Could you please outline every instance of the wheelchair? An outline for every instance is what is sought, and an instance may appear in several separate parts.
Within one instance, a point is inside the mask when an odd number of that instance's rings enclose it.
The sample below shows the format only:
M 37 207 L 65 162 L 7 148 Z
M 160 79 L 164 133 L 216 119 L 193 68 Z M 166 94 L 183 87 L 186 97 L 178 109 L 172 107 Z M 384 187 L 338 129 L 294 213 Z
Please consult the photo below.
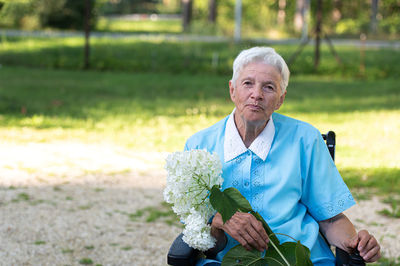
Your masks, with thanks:
M 167 257 L 167 261 L 168 265 L 177 266 L 191 266 L 196 264 L 196 260 L 201 257 L 215 258 L 216 254 L 202 254 L 202 252 L 191 247 L 182 240 L 183 234 L 183 233 L 176 237 L 169 250 Z M 336 247 L 335 253 L 337 266 L 358 266 L 365 265 L 365 263 L 361 256 L 357 252 L 350 254 L 341 249 Z M 326 134 L 322 134 L 322 136 L 325 141 L 330 154 L 333 160 L 335 160 L 335 156 L 336 136 L 333 131 L 330 131 Z

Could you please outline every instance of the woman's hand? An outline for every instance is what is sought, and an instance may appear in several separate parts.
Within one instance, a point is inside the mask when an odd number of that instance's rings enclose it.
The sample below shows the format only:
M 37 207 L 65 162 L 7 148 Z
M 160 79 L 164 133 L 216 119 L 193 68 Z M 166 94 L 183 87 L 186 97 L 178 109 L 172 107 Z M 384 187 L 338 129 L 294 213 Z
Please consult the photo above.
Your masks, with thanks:
M 325 235 L 329 243 L 344 250 L 349 253 L 353 252 L 356 248 L 359 252 L 361 257 L 367 262 L 374 262 L 380 258 L 380 247 L 376 239 L 365 230 L 361 230 L 361 231 L 357 233 L 354 226 L 348 218 L 342 213 L 323 221 L 319 222 L 321 232 Z
M 381 256 L 380 251 L 380 246 L 374 236 L 370 235 L 368 231 L 364 230 L 360 230 L 356 236 L 350 239 L 343 244 L 350 249 L 354 249 L 353 250 L 357 247 L 361 257 L 363 258 L 365 262 L 374 262 L 378 260 Z
M 239 242 L 240 244 L 248 250 L 254 248 L 260 251 L 265 251 L 268 247 L 269 238 L 261 222 L 256 219 L 253 215 L 248 213 L 237 212 L 224 224 L 221 216 L 218 212 L 215 216 L 212 222 L 211 226 L 224 231 Z

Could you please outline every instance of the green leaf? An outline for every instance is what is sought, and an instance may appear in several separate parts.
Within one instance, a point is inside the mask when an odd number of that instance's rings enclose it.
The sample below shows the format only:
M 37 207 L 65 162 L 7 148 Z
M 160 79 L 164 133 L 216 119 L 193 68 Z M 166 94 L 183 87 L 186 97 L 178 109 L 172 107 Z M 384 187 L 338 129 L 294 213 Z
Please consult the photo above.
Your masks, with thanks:
M 295 242 L 286 242 L 281 245 L 278 245 L 277 247 L 281 253 L 289 263 L 290 265 L 303 266 L 311 266 L 313 265 L 310 259 L 310 252 L 308 248 L 300 243 L 300 241 Z M 265 255 L 265 259 L 272 258 L 276 261 L 278 261 L 284 265 L 286 265 L 281 257 L 275 248 L 271 247 L 267 250 Z M 273 265 L 281 265 L 279 264 L 270 264 Z
M 267 262 L 261 255 L 263 254 L 262 253 L 254 249 L 250 251 L 246 250 L 242 245 L 237 245 L 228 251 L 224 258 L 223 258 L 221 266 L 264 266 L 268 263 Z
M 296 243 L 294 242 L 286 242 L 281 245 L 277 245 L 277 247 L 282 255 L 284 256 L 287 262 L 291 265 L 295 265 L 296 261 L 296 257 L 295 253 Z M 267 264 L 270 265 L 287 265 L 285 261 L 282 258 L 279 253 L 273 246 L 269 246 L 268 250 L 266 252 L 265 257 L 268 261 L 272 261 L 273 259 L 274 264 Z
M 282 258 L 274 247 L 270 247 L 264 254 L 254 249 L 248 252 L 242 245 L 237 245 L 227 252 L 222 261 L 222 266 L 234 265 L 241 266 L 256 266 L 260 265 L 277 266 L 286 266 L 287 264 Z M 311 266 L 313 265 L 310 259 L 310 252 L 308 248 L 304 246 L 299 242 L 286 242 L 281 245 L 278 245 L 277 247 L 286 260 L 290 265 L 303 266 Z
M 296 265 L 299 266 L 311 266 L 313 265 L 310 259 L 310 250 L 305 246 L 300 243 L 300 241 L 297 241 L 295 250 L 296 258 Z
M 247 251 L 243 246 L 238 245 L 229 250 L 223 259 L 222 266 L 238 265 L 253 266 L 265 265 L 272 266 L 290 265 L 303 266 L 311 266 L 310 253 L 309 249 L 301 244 L 300 241 L 296 242 L 286 242 L 281 245 L 278 239 L 261 215 L 253 210 L 246 198 L 244 198 L 238 190 L 234 188 L 229 188 L 223 191 L 220 190 L 218 186 L 213 186 L 210 192 L 210 201 L 212 205 L 221 215 L 224 223 L 232 217 L 237 211 L 250 213 L 255 216 L 256 219 L 262 222 L 264 228 L 269 236 L 270 240 L 268 250 L 264 253 L 255 250 Z
M 237 245 L 227 252 L 222 261 L 222 266 L 236 266 L 256 266 L 260 265 L 277 266 L 286 266 L 287 264 L 273 247 L 268 249 L 263 257 L 263 253 L 256 250 L 247 251 L 243 246 Z M 295 254 L 295 250 L 298 244 L 294 242 L 287 242 L 278 246 L 278 248 L 290 265 L 308 265 L 303 262 L 299 264 Z M 308 261 L 306 257 L 303 257 L 304 261 Z
M 231 187 L 222 191 L 216 185 L 212 187 L 210 197 L 210 201 L 214 209 L 216 209 L 221 215 L 224 223 L 232 217 L 237 211 L 244 212 L 248 212 L 252 211 L 250 204 L 245 197 L 243 197 L 239 191 L 235 188 Z

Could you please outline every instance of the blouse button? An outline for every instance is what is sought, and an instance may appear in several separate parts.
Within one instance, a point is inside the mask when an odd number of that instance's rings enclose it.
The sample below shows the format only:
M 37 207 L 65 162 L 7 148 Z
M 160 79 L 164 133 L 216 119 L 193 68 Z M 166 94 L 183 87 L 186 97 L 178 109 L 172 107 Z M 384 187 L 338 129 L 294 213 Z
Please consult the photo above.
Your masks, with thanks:
M 245 186 L 249 186 L 249 182 L 245 182 Z

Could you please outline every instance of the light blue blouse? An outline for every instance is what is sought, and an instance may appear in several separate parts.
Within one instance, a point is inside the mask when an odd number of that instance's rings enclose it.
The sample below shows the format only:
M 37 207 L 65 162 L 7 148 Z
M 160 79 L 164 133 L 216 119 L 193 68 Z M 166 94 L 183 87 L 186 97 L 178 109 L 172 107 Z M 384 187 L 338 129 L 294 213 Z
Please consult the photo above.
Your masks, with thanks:
M 274 112 L 272 116 L 275 129 L 275 134 L 268 155 L 264 161 L 249 149 L 236 157 L 226 162 L 224 160 L 224 143 L 226 124 L 229 116 L 210 127 L 195 134 L 186 141 L 185 150 L 196 149 L 205 149 L 220 156 L 223 167 L 222 175 L 224 179 L 222 189 L 233 187 L 237 188 L 250 203 L 253 209 L 261 214 L 274 232 L 288 235 L 300 241 L 311 250 L 311 260 L 316 265 L 334 265 L 335 260 L 331 251 L 320 235 L 318 222 L 333 217 L 354 205 L 355 202 L 349 190 L 343 181 L 328 151 L 319 131 L 309 124 Z M 239 243 L 228 235 L 228 243 L 225 249 L 217 255 L 219 262 L 229 249 Z M 287 237 L 277 235 L 281 242 L 293 241 Z M 198 265 L 206 265 L 205 261 Z

